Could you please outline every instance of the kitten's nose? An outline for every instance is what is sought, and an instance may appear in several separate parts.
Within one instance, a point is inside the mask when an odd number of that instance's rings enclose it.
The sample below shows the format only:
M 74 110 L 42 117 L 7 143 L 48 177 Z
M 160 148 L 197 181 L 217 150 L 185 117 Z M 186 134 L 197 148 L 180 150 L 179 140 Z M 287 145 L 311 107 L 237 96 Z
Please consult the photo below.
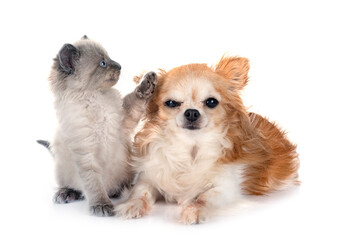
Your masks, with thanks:
M 110 64 L 112 68 L 113 67 L 117 69 L 117 70 L 121 70 L 121 65 L 118 63 L 112 60 L 110 60 Z
M 196 121 L 199 118 L 200 114 L 198 110 L 194 109 L 187 109 L 184 113 L 185 118 L 189 121 L 192 122 Z

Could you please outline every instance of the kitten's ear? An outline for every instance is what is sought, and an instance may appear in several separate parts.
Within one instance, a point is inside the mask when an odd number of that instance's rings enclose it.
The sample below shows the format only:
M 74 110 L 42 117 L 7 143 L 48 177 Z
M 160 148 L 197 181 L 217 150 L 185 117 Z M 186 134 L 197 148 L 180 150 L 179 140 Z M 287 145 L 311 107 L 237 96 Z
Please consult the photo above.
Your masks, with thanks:
M 74 73 L 75 69 L 75 65 L 80 56 L 80 53 L 78 49 L 72 45 L 70 44 L 65 44 L 59 52 L 58 54 L 58 58 L 61 69 L 65 72 L 69 74 L 70 74 Z
M 90 39 L 86 36 L 88 35 L 84 35 L 81 39 L 85 39 L 83 40 L 88 39 Z
M 223 77 L 229 81 L 230 85 L 233 90 L 240 90 L 245 87 L 248 81 L 249 61 L 247 58 L 237 57 L 222 57 L 221 59 L 215 67 L 215 72 Z

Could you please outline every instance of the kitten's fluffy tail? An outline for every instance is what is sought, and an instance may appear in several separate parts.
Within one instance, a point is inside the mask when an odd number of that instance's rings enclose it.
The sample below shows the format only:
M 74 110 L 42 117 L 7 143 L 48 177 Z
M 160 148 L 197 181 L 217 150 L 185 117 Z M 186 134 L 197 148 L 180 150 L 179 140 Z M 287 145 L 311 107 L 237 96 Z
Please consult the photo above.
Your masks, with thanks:
M 40 144 L 45 147 L 51 152 L 51 146 L 49 141 L 43 140 L 37 140 L 37 143 Z

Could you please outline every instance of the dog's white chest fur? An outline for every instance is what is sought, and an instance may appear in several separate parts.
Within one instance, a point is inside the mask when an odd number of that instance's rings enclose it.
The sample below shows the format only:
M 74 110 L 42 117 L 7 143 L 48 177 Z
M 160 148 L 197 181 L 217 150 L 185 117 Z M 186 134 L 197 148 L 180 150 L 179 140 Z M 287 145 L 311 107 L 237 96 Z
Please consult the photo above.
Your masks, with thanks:
M 202 192 L 212 187 L 213 181 L 219 171 L 215 163 L 223 154 L 223 149 L 231 147 L 231 143 L 224 138 L 224 134 L 213 132 L 206 134 L 195 134 L 195 132 L 182 130 L 181 132 L 167 132 L 156 138 L 149 146 L 149 154 L 140 160 L 142 164 L 140 170 L 150 179 L 152 183 L 168 201 L 186 202 L 194 198 Z

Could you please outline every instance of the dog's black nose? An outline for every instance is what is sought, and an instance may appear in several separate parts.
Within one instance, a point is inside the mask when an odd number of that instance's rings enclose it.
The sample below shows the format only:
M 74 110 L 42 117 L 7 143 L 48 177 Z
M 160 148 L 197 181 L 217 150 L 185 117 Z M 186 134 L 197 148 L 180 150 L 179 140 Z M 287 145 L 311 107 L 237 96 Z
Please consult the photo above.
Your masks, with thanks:
M 184 113 L 184 115 L 189 122 L 193 122 L 197 120 L 199 118 L 200 114 L 198 110 L 194 109 L 187 109 Z
M 117 70 L 121 70 L 121 65 L 118 63 L 112 60 L 110 60 L 110 64 L 112 68 L 113 67 L 117 69 Z

